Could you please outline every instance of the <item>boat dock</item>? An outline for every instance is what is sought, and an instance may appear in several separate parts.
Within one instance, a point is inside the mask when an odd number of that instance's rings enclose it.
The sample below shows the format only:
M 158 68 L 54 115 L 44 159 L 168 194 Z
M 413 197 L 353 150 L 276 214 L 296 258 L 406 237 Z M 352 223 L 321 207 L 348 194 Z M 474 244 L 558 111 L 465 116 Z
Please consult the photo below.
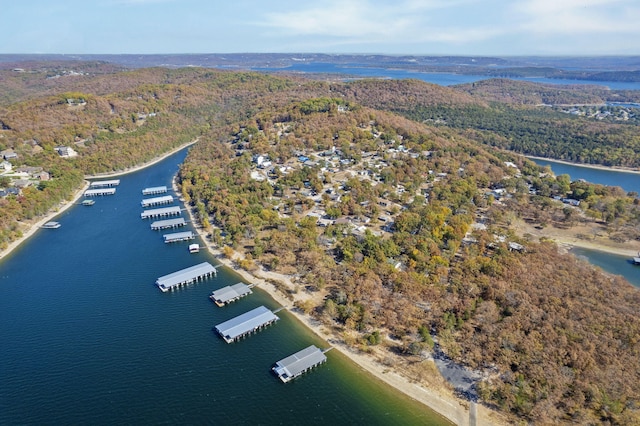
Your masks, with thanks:
M 209 298 L 220 307 L 222 307 L 229 303 L 236 301 L 252 293 L 252 292 L 249 286 L 243 283 L 238 283 L 231 286 L 227 286 L 217 290 L 213 291 Z
M 84 192 L 84 196 L 87 197 L 95 196 L 114 195 L 116 192 L 116 188 L 110 187 L 106 188 L 90 189 Z
M 90 183 L 90 187 L 93 188 L 100 188 L 118 186 L 120 183 L 120 179 L 115 179 L 117 180 L 113 180 L 95 181 Z
M 198 253 L 200 249 L 200 247 L 198 243 L 193 243 L 195 244 L 190 244 L 188 248 L 190 253 Z
M 283 383 L 286 383 L 301 375 L 315 367 L 326 362 L 327 358 L 323 351 L 318 348 L 314 345 L 308 347 L 285 358 L 277 362 L 272 369 L 276 375 L 280 378 Z
M 635 265 L 640 265 L 640 257 L 633 257 L 632 262 Z
M 52 221 L 51 222 L 47 222 L 42 225 L 41 224 L 41 228 L 46 229 L 56 229 L 60 227 L 62 225 L 58 222 Z
M 152 222 L 150 226 L 152 230 L 160 230 L 164 229 L 175 228 L 183 226 L 187 223 L 184 218 L 177 218 L 175 219 L 171 219 Z
M 156 187 L 152 187 L 146 188 L 142 190 L 142 194 L 146 196 L 147 195 L 153 195 L 165 193 L 167 192 L 167 187 L 165 186 L 160 186 Z
M 141 219 L 154 218 L 165 217 L 177 215 L 181 215 L 181 208 L 178 206 L 174 206 L 172 207 L 168 207 L 156 209 L 146 210 L 141 213 Z
M 261 306 L 215 326 L 215 331 L 228 343 L 232 343 L 273 323 L 280 319 L 274 313 L 264 306 Z
M 83 203 L 80 203 L 84 206 L 91 206 L 95 204 L 95 200 L 91 199 L 87 199 L 81 202 Z
M 213 276 L 217 275 L 216 268 L 207 262 L 204 262 L 158 278 L 156 284 L 162 292 L 166 292 Z
M 174 200 L 173 196 L 169 195 L 166 196 L 156 197 L 142 200 L 141 205 L 144 208 L 160 205 L 167 204 L 171 204 L 175 201 Z
M 185 231 L 187 232 L 182 232 L 167 234 L 163 235 L 164 241 L 166 243 L 178 242 L 182 241 L 186 241 L 195 239 L 195 234 L 191 231 Z

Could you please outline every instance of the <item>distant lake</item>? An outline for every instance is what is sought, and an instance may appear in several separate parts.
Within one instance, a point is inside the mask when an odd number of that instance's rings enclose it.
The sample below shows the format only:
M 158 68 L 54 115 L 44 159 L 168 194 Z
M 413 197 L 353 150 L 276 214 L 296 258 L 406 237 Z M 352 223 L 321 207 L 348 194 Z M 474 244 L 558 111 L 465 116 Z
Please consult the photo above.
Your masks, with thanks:
M 486 80 L 494 77 L 479 75 L 471 75 L 451 73 L 423 72 L 389 68 L 379 68 L 360 66 L 356 64 L 348 65 L 343 65 L 328 63 L 314 63 L 304 62 L 280 68 L 256 67 L 252 70 L 273 72 L 278 71 L 309 73 L 323 73 L 355 75 L 361 77 L 399 79 L 416 79 L 443 86 L 448 86 Z M 535 77 L 524 78 L 507 77 L 514 80 L 561 85 L 597 85 L 622 90 L 640 90 L 640 81 L 635 83 L 587 80 L 552 79 Z
M 537 164 L 543 166 L 550 166 L 555 175 L 569 174 L 571 181 L 583 179 L 589 182 L 611 186 L 619 186 L 628 192 L 634 191 L 640 194 L 640 174 L 614 170 L 599 169 L 576 165 L 566 164 L 551 160 L 531 159 Z

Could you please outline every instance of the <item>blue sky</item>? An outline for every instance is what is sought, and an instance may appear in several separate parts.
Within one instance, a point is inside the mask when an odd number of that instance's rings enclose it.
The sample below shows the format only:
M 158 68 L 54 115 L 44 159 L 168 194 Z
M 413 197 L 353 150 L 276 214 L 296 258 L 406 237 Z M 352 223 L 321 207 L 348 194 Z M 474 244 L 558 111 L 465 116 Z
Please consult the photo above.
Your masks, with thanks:
M 640 0 L 316 0 L 312 2 L 283 0 L 19 0 L 5 2 L 2 8 L 3 19 L 0 28 L 0 53 L 113 53 L 260 53 L 267 52 L 468 55 L 640 55 Z

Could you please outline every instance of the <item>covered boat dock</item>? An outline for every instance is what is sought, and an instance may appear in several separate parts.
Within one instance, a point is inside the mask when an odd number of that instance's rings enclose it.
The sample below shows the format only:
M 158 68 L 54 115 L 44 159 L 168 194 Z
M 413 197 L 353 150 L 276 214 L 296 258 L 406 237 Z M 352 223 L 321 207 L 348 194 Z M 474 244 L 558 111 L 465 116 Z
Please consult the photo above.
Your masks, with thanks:
M 164 229 L 175 228 L 183 226 L 187 223 L 184 218 L 177 218 L 175 219 L 171 219 L 152 222 L 150 226 L 152 230 L 160 230 Z
M 118 186 L 120 183 L 120 179 L 115 179 L 117 180 L 113 180 L 95 181 L 90 183 L 90 187 L 93 188 L 98 188 L 109 187 Z
M 106 188 L 90 189 L 84 192 L 84 196 L 87 197 L 95 196 L 114 195 L 116 191 L 116 188 L 110 187 Z
M 165 292 L 208 278 L 217 274 L 216 268 L 207 262 L 204 262 L 199 264 L 158 278 L 156 282 L 161 291 Z
M 211 300 L 219 306 L 222 307 L 227 304 L 238 300 L 252 293 L 252 292 L 249 286 L 243 283 L 238 283 L 231 286 L 227 286 L 217 290 L 213 291 L 211 295 L 209 296 Z
M 327 357 L 322 351 L 314 345 L 308 347 L 285 358 L 277 362 L 272 369 L 281 380 L 286 383 L 303 374 L 307 371 L 327 361 Z
M 142 200 L 141 205 L 144 209 L 145 208 L 158 205 L 167 204 L 171 204 L 175 201 L 174 200 L 173 196 L 169 195 L 166 196 L 156 197 Z
M 153 195 L 165 193 L 167 192 L 167 187 L 165 186 L 160 186 L 156 187 L 152 187 L 142 189 L 142 194 L 146 196 L 147 195 Z
M 181 215 L 181 208 L 178 206 L 174 206 L 172 207 L 168 207 L 156 209 L 146 210 L 141 213 L 141 218 L 143 219 L 152 218 L 165 217 L 177 215 Z
M 222 338 L 228 343 L 232 343 L 273 323 L 280 319 L 274 313 L 264 306 L 261 306 L 215 326 L 215 329 Z
M 180 232 L 176 233 L 166 234 L 163 236 L 164 240 L 165 243 L 169 243 L 176 242 L 192 240 L 195 238 L 195 234 L 191 231 L 187 231 L 185 232 Z

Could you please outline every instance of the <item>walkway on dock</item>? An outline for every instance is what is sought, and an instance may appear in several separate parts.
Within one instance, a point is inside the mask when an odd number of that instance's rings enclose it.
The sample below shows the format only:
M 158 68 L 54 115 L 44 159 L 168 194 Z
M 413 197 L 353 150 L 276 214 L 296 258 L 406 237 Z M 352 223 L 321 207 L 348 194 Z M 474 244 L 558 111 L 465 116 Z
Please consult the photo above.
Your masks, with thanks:
M 261 306 L 215 326 L 215 329 L 222 338 L 228 343 L 234 342 L 275 322 L 280 319 L 274 313 L 264 306 Z
M 165 292 L 208 278 L 217 274 L 216 268 L 207 262 L 203 262 L 203 263 L 187 268 L 181 270 L 158 278 L 156 284 L 160 289 L 161 291 Z

